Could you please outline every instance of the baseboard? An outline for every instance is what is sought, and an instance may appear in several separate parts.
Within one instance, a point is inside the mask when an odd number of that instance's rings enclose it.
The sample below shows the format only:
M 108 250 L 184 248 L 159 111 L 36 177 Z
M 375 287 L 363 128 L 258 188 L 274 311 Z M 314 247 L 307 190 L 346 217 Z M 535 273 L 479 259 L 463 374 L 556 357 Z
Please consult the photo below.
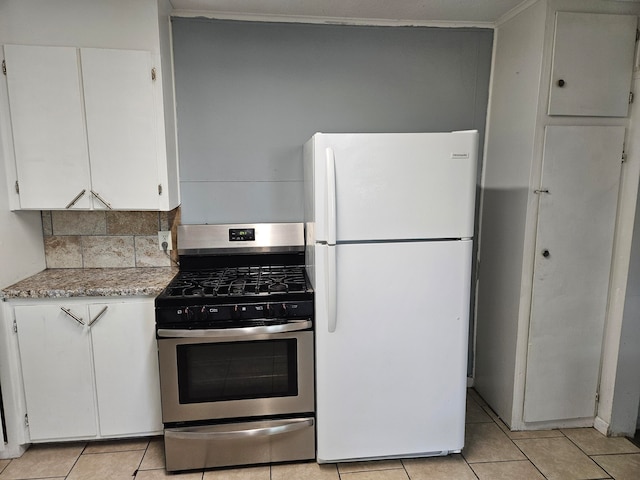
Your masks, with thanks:
M 0 448 L 0 459 L 11 459 L 21 457 L 30 445 L 11 445 L 5 444 L 1 450 Z
M 593 427 L 598 431 L 604 435 L 607 436 L 609 435 L 609 429 L 610 425 L 599 417 L 597 415 L 594 420 L 594 424 Z

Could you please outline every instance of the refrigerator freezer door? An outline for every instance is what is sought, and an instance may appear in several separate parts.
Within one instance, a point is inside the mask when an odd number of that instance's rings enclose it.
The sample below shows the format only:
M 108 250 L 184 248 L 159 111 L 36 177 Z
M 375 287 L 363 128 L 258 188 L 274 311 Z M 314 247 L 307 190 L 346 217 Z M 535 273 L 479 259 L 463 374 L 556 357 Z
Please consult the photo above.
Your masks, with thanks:
M 332 244 L 334 235 L 337 243 L 348 241 L 443 238 L 469 238 L 473 236 L 474 203 L 476 191 L 477 131 L 447 133 L 351 134 L 316 134 L 305 147 L 305 189 L 310 198 L 306 199 L 306 221 L 314 224 L 316 241 Z
M 437 455 L 462 449 L 464 440 L 467 344 L 471 255 L 472 241 L 437 241 L 354 244 L 315 247 L 316 263 L 316 341 L 318 462 L 330 462 L 400 456 Z M 334 250 L 336 283 L 327 282 L 325 272 Z M 336 319 L 329 318 L 329 313 L 335 300 Z

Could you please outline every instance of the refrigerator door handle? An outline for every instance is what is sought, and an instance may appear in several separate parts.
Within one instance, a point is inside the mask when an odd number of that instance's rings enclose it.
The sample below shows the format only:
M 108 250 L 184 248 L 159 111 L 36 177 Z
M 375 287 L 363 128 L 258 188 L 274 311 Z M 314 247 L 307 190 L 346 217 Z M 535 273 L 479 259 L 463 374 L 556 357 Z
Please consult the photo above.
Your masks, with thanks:
M 326 148 L 326 165 L 327 187 L 326 223 L 327 233 L 327 243 L 330 245 L 336 245 L 336 189 L 335 162 L 335 154 L 332 148 Z
M 337 325 L 337 276 L 336 253 L 336 247 L 327 247 L 326 264 L 326 294 L 327 304 L 328 326 L 328 333 L 334 333 Z

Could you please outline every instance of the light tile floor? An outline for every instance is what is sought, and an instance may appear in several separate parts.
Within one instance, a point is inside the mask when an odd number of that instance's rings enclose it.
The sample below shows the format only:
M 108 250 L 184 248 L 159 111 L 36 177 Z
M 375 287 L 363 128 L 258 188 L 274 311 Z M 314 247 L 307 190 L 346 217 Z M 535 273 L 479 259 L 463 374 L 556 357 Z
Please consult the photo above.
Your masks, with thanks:
M 165 472 L 162 438 L 105 442 L 40 445 L 32 446 L 20 459 L 0 460 L 0 480 L 29 480 L 33 479 L 64 480 L 153 480 L 167 478 L 178 480 L 468 480 L 576 480 L 599 479 L 640 480 L 640 449 L 625 438 L 607 438 L 591 428 L 553 430 L 529 432 L 510 432 L 474 390 L 469 390 L 467 401 L 466 445 L 462 454 L 445 457 L 340 464 L 319 466 L 315 462 L 204 471 L 169 475 Z

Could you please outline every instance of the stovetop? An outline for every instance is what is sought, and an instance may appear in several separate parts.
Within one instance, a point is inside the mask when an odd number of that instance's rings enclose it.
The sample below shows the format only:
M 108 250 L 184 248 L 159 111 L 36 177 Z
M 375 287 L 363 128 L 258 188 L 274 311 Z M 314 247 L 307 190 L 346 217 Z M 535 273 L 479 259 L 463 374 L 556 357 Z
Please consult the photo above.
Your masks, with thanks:
M 275 266 L 260 266 L 224 267 L 214 269 L 195 271 L 181 271 L 178 275 L 162 293 L 160 298 L 190 298 L 213 299 L 227 301 L 228 297 L 265 296 L 278 294 L 303 293 L 310 291 L 303 266 Z
M 180 271 L 155 301 L 157 326 L 167 328 L 224 328 L 253 325 L 257 321 L 271 324 L 282 320 L 310 318 L 313 314 L 313 290 L 305 272 L 302 228 L 302 224 L 257 224 L 249 226 L 226 225 L 184 226 L 178 230 L 179 238 L 186 247 L 180 250 Z

